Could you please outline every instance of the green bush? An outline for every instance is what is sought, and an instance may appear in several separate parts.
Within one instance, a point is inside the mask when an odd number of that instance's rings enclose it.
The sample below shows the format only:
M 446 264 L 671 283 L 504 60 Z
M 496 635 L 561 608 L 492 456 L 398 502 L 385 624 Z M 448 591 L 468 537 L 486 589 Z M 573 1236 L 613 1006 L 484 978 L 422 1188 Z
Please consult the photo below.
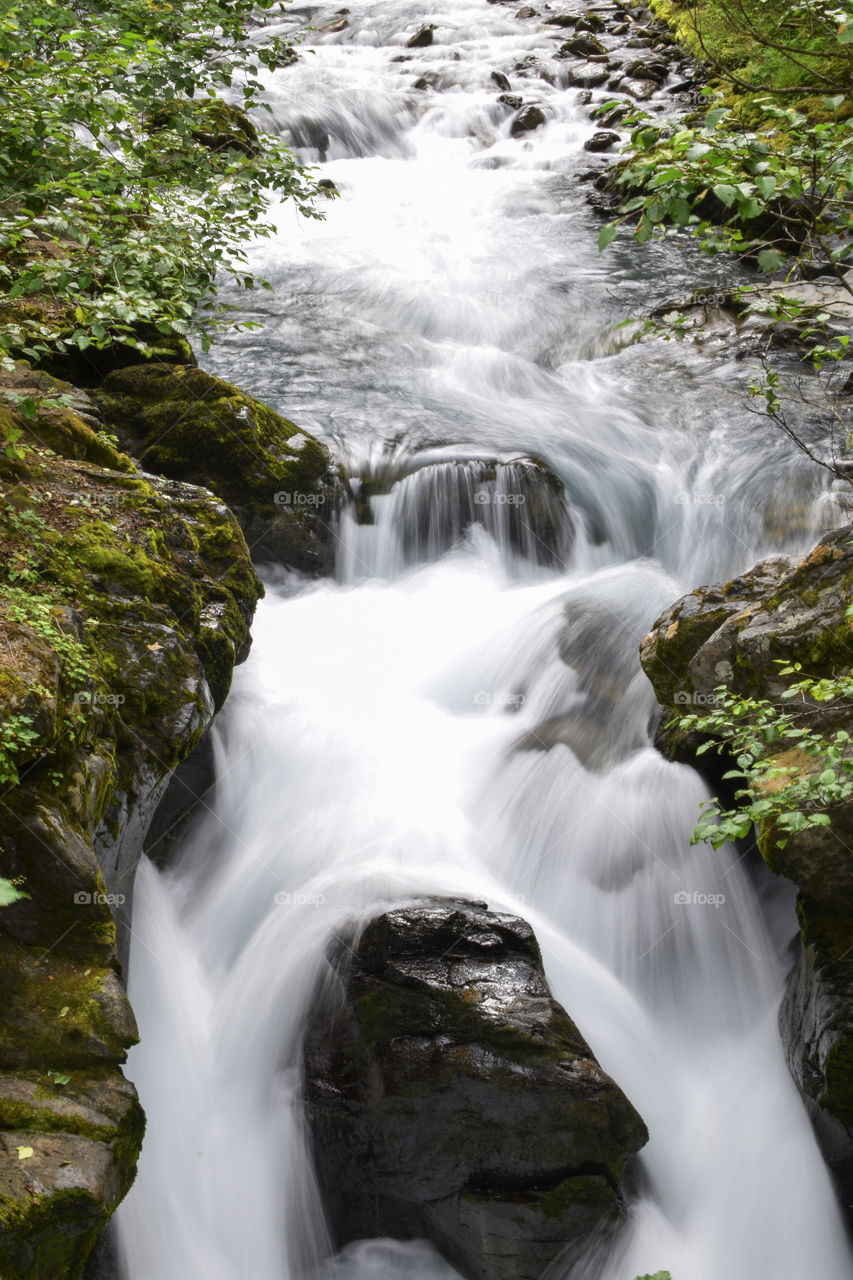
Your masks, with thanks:
M 157 351 L 157 342 L 196 330 L 205 346 L 228 313 L 215 296 L 215 276 L 224 270 L 248 288 L 257 282 L 244 268 L 247 242 L 272 230 L 265 220 L 270 193 L 293 200 L 302 213 L 316 217 L 311 201 L 316 189 L 308 173 L 278 139 L 258 136 L 242 114 L 218 96 L 236 91 L 246 109 L 261 103 L 260 68 L 278 69 L 294 59 L 293 47 L 279 36 L 257 43 L 247 37 L 248 27 L 264 9 L 274 16 L 282 6 L 273 0 L 14 0 L 0 8 L 0 293 L 0 354 L 38 359 L 45 351 L 106 346 L 117 340 Z

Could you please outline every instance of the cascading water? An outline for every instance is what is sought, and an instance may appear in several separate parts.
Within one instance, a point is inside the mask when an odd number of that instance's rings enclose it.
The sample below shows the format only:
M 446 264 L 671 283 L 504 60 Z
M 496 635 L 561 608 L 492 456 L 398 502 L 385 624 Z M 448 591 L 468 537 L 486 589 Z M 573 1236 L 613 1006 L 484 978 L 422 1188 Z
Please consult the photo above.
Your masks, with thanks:
M 637 663 L 637 643 L 661 609 L 687 588 L 728 575 L 768 553 L 808 546 L 821 483 L 744 411 L 739 370 L 673 344 L 619 345 L 613 327 L 633 311 L 716 279 L 685 243 L 616 248 L 600 259 L 580 179 L 591 122 L 563 73 L 549 76 L 550 30 L 486 0 L 443 0 L 426 13 L 407 0 L 351 0 L 345 30 L 314 37 L 312 52 L 270 81 L 275 123 L 341 190 L 322 224 L 305 225 L 283 211 L 279 238 L 256 248 L 257 266 L 278 285 L 259 338 L 224 343 L 212 365 L 328 440 L 347 461 L 351 500 L 340 519 L 337 581 L 273 577 L 254 626 L 254 649 L 216 726 L 216 797 L 171 871 L 142 862 L 136 885 L 129 984 L 143 1039 L 128 1065 L 149 1117 L 137 1184 L 118 1214 L 124 1280 L 398 1280 L 441 1280 L 454 1274 L 425 1244 L 367 1241 L 331 1257 L 300 1115 L 300 1034 L 331 933 L 344 922 L 422 893 L 472 896 L 525 915 L 538 931 L 553 988 L 651 1129 L 628 1225 L 610 1253 L 588 1259 L 572 1280 L 625 1280 L 666 1266 L 677 1280 L 843 1280 L 852 1263 L 827 1175 L 784 1062 L 775 1021 L 794 921 L 790 894 L 730 851 L 688 846 L 705 787 L 691 769 L 663 761 L 650 744 L 654 699 Z M 550 119 L 536 134 L 514 139 L 490 75 L 496 69 L 542 103 Z M 426 21 L 436 24 L 432 47 L 408 51 L 404 40 Z M 292 15 L 319 28 L 335 15 L 312 8 Z

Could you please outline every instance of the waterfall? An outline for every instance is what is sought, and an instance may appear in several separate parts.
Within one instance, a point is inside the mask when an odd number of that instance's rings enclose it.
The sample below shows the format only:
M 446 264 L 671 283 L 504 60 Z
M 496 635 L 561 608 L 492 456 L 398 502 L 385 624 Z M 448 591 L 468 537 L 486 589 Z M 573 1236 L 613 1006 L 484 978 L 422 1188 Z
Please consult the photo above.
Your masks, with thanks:
M 269 78 L 273 123 L 341 192 L 322 223 L 298 224 L 282 209 L 277 237 L 252 249 L 252 269 L 274 281 L 278 293 L 244 313 L 265 330 L 225 340 L 207 363 L 327 440 L 345 461 L 347 497 L 337 525 L 337 576 L 317 583 L 273 572 L 254 627 L 254 647 L 214 728 L 217 780 L 175 864 L 163 872 L 143 859 L 135 890 L 129 989 L 143 1038 L 127 1064 L 149 1118 L 137 1181 L 118 1215 L 123 1280 L 450 1280 L 455 1273 L 423 1242 L 364 1241 L 334 1255 L 323 1220 L 300 1103 L 300 1035 L 333 932 L 419 894 L 462 895 L 523 915 L 536 928 L 553 990 L 649 1125 L 623 1233 L 610 1250 L 590 1257 L 570 1280 L 626 1280 L 667 1267 L 676 1280 L 844 1280 L 853 1262 L 827 1174 L 784 1060 L 775 1020 L 796 925 L 791 890 L 732 850 L 688 844 L 706 788 L 692 768 L 667 762 L 653 748 L 654 697 L 638 666 L 637 645 L 660 611 L 686 589 L 742 570 L 763 555 L 809 547 L 821 482 L 745 410 L 742 366 L 675 344 L 629 344 L 617 324 L 652 303 L 725 280 L 732 264 L 705 261 L 682 239 L 597 253 L 582 143 L 595 130 L 578 92 L 553 65 L 554 29 L 486 0 L 441 0 L 427 12 L 406 0 L 350 0 L 349 10 L 293 9 L 285 23 L 317 28 L 301 61 Z M 543 107 L 546 124 L 517 138 L 491 72 Z M 427 21 L 436 26 L 432 46 L 408 50 L 405 41 Z

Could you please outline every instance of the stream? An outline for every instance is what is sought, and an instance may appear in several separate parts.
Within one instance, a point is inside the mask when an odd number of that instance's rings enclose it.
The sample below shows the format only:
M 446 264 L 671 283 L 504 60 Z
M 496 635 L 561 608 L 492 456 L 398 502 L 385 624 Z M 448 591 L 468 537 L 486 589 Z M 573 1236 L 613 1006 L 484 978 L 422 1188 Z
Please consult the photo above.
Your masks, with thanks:
M 807 551 L 821 525 L 822 481 L 746 408 L 747 366 L 683 343 L 630 343 L 619 323 L 656 303 L 734 280 L 733 270 L 678 236 L 638 248 L 626 237 L 599 255 L 583 143 L 596 129 L 555 51 L 563 33 L 487 0 L 439 0 L 428 11 L 408 0 L 349 0 L 345 29 L 308 35 L 300 63 L 269 77 L 271 123 L 341 191 L 319 223 L 278 208 L 276 236 L 253 247 L 250 263 L 277 291 L 234 301 L 261 329 L 227 337 L 204 362 L 327 442 L 351 479 L 352 502 L 334 520 L 337 574 L 314 582 L 271 568 L 253 629 L 254 647 L 214 728 L 217 785 L 168 871 L 142 860 L 136 880 L 129 982 L 142 1039 L 127 1064 L 149 1118 L 137 1182 L 117 1215 L 123 1280 L 443 1280 L 456 1275 L 424 1242 L 364 1241 L 335 1256 L 323 1222 L 300 1105 L 300 1036 L 332 934 L 346 923 L 424 894 L 466 896 L 524 916 L 536 930 L 553 990 L 651 1130 L 630 1187 L 628 1219 L 616 1244 L 575 1266 L 570 1280 L 625 1280 L 666 1268 L 676 1280 L 849 1280 L 853 1263 L 831 1184 L 783 1056 L 776 1018 L 796 928 L 792 889 L 734 850 L 688 844 L 707 787 L 691 767 L 666 762 L 653 746 L 655 699 L 637 661 L 637 645 L 663 608 L 694 586 L 730 577 L 768 555 Z M 547 113 L 543 127 L 515 138 L 492 71 Z M 339 22 L 332 7 L 291 10 L 287 28 Z M 427 22 L 436 24 L 432 46 L 408 50 L 406 40 Z

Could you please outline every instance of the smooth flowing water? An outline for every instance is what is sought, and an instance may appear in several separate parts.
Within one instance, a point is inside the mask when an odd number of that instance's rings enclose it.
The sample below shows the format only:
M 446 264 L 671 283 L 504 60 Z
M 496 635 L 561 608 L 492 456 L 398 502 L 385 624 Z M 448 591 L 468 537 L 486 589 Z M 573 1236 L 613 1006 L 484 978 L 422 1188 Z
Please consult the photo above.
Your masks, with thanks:
M 426 11 L 405 0 L 351 0 L 345 30 L 313 36 L 301 62 L 270 80 L 274 123 L 341 191 L 317 225 L 281 210 L 279 236 L 256 247 L 255 264 L 278 288 L 257 312 L 265 330 L 225 342 L 210 365 L 326 439 L 344 461 L 353 498 L 336 523 L 337 578 L 315 583 L 271 571 L 250 657 L 215 728 L 218 786 L 174 868 L 162 873 L 143 860 L 136 883 L 129 987 L 143 1038 L 128 1064 L 149 1117 L 137 1183 L 118 1215 L 125 1280 L 445 1280 L 454 1273 L 423 1243 L 363 1242 L 333 1258 L 317 1196 L 300 1107 L 300 1032 L 331 934 L 344 922 L 425 893 L 475 897 L 524 915 L 537 929 L 553 989 L 650 1126 L 627 1224 L 614 1249 L 575 1268 L 572 1280 L 623 1280 L 668 1267 L 676 1280 L 843 1280 L 853 1264 L 825 1169 L 784 1061 L 775 1020 L 795 928 L 791 893 L 736 852 L 688 845 L 705 787 L 693 770 L 664 761 L 651 744 L 654 698 L 637 662 L 637 644 L 661 610 L 685 590 L 743 569 L 764 555 L 806 549 L 820 517 L 820 482 L 744 409 L 743 368 L 672 343 L 625 345 L 614 326 L 647 306 L 724 277 L 682 241 L 596 253 L 597 221 L 585 201 L 583 141 L 595 128 L 553 54 L 553 31 L 486 0 L 445 0 Z M 498 103 L 493 69 L 547 109 L 548 124 L 524 138 L 510 137 L 512 113 Z M 426 21 L 436 25 L 432 47 L 408 51 L 404 41 Z M 330 8 L 292 13 L 318 27 L 336 17 Z M 547 462 L 565 489 L 543 474 L 531 457 Z

